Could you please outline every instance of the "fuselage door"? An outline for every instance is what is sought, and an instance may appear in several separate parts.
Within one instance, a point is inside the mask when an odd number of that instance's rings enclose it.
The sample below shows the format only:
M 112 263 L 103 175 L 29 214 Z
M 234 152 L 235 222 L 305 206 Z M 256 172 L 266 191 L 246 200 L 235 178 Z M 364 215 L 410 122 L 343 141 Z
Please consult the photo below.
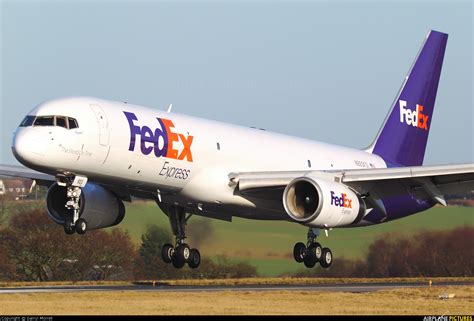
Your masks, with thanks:
M 99 141 L 100 145 L 104 146 L 108 146 L 109 145 L 110 133 L 109 124 L 106 115 L 103 110 L 100 106 L 95 104 L 91 104 L 90 106 L 96 116 L 99 128 Z

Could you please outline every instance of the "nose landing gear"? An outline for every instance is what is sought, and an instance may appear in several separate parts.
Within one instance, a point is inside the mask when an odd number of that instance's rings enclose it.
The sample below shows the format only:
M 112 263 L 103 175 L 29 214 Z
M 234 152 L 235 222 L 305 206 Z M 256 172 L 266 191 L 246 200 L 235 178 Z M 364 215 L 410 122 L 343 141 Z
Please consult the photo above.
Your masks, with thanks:
M 300 263 L 304 263 L 305 267 L 312 268 L 319 262 L 323 268 L 327 268 L 331 266 L 332 262 L 332 251 L 328 248 L 322 248 L 321 244 L 315 241 L 319 233 L 319 229 L 309 228 L 307 244 L 300 242 L 296 243 L 293 250 L 293 255 L 296 262 Z
M 67 201 L 65 205 L 67 209 L 72 211 L 72 217 L 67 217 L 64 222 L 64 230 L 66 234 L 74 234 L 75 231 L 79 234 L 84 234 L 87 230 L 87 224 L 86 220 L 80 217 L 80 204 L 82 189 L 87 183 L 87 177 L 81 176 L 68 177 L 64 176 L 65 177 L 58 177 L 57 179 L 58 185 L 66 186 L 66 195 Z

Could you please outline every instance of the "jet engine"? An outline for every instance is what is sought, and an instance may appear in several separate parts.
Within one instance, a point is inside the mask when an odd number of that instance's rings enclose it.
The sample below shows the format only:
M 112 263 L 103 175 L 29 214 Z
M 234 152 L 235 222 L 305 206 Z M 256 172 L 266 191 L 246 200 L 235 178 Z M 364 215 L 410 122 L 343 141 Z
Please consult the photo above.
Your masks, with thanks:
M 361 221 L 366 211 L 366 207 L 364 201 L 352 190 L 347 186 L 343 184 L 315 177 L 308 176 L 304 176 L 295 179 L 288 184 L 285 189 L 283 195 L 283 202 L 285 210 L 291 219 L 304 225 L 311 227 L 319 227 L 324 228 L 356 224 Z
M 125 215 L 125 207 L 122 201 L 111 192 L 99 185 L 89 182 L 82 190 L 79 202 L 80 209 L 79 216 L 87 221 L 87 229 L 90 230 L 104 228 L 119 224 L 123 219 Z M 65 220 L 73 217 L 73 211 L 65 207 L 67 201 L 66 188 L 55 183 L 49 189 L 47 195 L 46 200 L 49 217 L 57 224 L 64 224 Z

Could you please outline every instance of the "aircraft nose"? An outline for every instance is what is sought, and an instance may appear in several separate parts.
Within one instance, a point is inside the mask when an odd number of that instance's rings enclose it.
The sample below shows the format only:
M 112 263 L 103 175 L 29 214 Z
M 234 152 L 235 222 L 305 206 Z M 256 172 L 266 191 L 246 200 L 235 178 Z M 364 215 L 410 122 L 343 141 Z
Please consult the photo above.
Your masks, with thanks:
M 32 128 L 19 128 L 15 134 L 12 143 L 12 151 L 15 157 L 18 161 L 26 166 L 38 164 L 45 153 L 45 141 L 41 142 L 41 140 Z

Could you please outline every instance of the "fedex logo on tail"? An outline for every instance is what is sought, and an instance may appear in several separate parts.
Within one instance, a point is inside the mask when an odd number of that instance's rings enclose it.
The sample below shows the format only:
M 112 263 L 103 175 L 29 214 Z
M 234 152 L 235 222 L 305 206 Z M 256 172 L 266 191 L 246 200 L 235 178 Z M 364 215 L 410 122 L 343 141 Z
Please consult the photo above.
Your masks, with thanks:
M 406 108 L 407 102 L 403 100 L 399 100 L 400 122 L 415 127 L 428 131 L 428 115 L 423 114 L 423 106 L 416 103 L 416 110 L 411 110 Z
M 332 205 L 345 208 L 352 208 L 352 199 L 348 198 L 346 194 L 345 193 L 341 193 L 341 197 L 337 196 L 335 192 L 333 191 L 331 191 L 331 205 Z
M 151 154 L 153 152 L 156 157 L 165 157 L 173 159 L 182 160 L 186 159 L 189 162 L 193 162 L 191 147 L 193 140 L 193 136 L 174 132 L 174 125 L 172 121 L 164 118 L 156 118 L 159 126 L 153 130 L 147 126 L 143 126 L 141 127 L 135 124 L 138 119 L 134 113 L 123 111 L 126 117 L 130 128 L 130 138 L 129 151 L 134 151 L 136 143 L 137 137 L 140 137 L 140 150 L 142 154 L 147 155 Z M 182 146 L 181 150 L 176 149 L 179 142 L 181 142 Z

